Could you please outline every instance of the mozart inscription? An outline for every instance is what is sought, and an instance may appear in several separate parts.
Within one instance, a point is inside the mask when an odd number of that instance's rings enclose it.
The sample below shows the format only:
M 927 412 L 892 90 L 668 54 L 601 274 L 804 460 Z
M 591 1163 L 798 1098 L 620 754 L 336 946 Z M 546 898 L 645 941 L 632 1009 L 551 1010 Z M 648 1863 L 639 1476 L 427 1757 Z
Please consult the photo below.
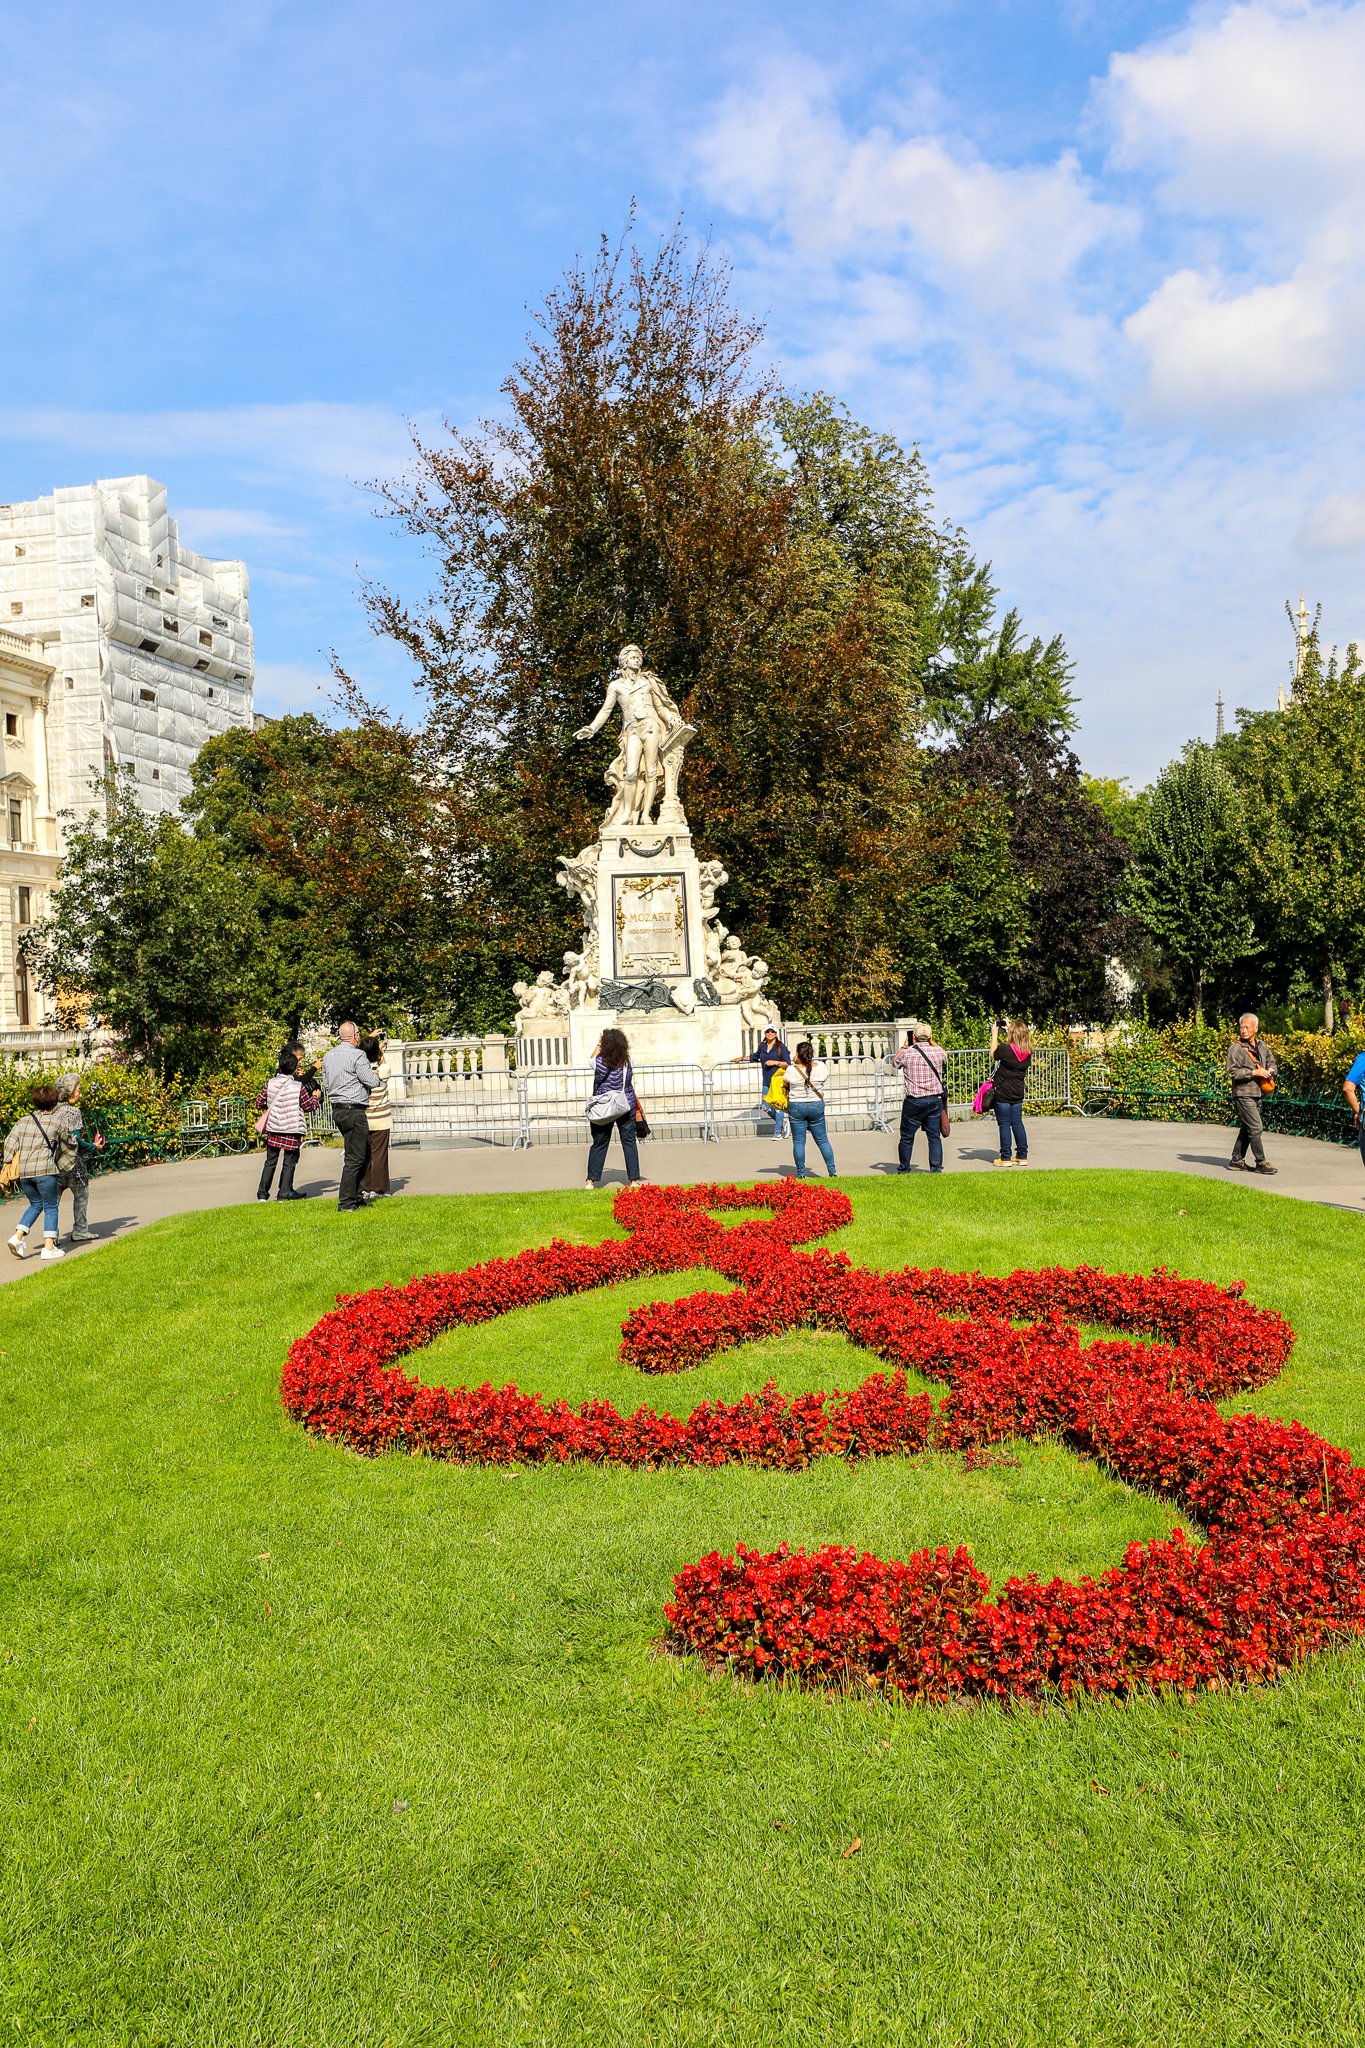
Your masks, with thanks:
M 687 976 L 690 972 L 684 877 L 676 873 L 613 877 L 613 920 L 615 975 L 619 980 L 655 976 Z

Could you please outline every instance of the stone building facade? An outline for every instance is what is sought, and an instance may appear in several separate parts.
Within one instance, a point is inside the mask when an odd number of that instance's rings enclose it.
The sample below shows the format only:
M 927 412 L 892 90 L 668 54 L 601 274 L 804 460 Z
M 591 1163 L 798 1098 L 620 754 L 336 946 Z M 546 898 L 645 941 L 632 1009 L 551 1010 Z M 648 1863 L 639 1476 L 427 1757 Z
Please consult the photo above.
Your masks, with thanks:
M 47 1022 L 46 1002 L 32 984 L 19 954 L 24 930 L 42 916 L 60 864 L 49 745 L 49 715 L 55 673 L 56 645 L 12 634 L 0 627 L 0 717 L 4 718 L 0 775 L 0 1032 L 32 1030 Z
M 174 813 L 189 789 L 189 767 L 206 739 L 233 726 L 251 727 L 254 668 L 246 567 L 239 561 L 210 560 L 182 546 L 163 486 L 143 475 L 63 489 L 33 501 L 0 505 L 0 630 L 44 641 L 54 666 L 47 730 L 53 809 L 84 814 L 99 806 L 99 782 L 113 770 L 127 771 L 140 804 L 149 814 Z

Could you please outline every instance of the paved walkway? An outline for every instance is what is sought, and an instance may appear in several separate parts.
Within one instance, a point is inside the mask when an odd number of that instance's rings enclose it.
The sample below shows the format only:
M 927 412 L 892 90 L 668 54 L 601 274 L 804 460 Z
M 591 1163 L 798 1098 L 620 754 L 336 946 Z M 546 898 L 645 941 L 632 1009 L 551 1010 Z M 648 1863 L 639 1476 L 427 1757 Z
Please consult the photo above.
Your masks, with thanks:
M 1357 1151 L 1306 1139 L 1275 1137 L 1267 1141 L 1276 1177 L 1227 1172 L 1232 1131 L 1216 1126 L 1055 1117 L 1030 1119 L 1032 1172 L 1075 1167 L 1107 1167 L 1191 1173 L 1280 1196 L 1357 1209 L 1365 1205 L 1365 1177 Z M 157 1165 L 98 1178 L 92 1183 L 90 1209 L 96 1243 L 69 1248 L 68 1256 L 85 1256 L 146 1223 L 183 1212 L 241 1204 L 252 1200 L 261 1163 L 258 1155 Z M 587 1145 L 514 1150 L 496 1146 L 404 1148 L 391 1154 L 394 1193 L 439 1194 L 549 1190 L 582 1187 Z M 754 1137 L 712 1143 L 647 1141 L 642 1161 L 653 1179 L 676 1184 L 710 1180 L 755 1180 L 792 1171 L 790 1142 Z M 835 1133 L 833 1142 L 842 1177 L 896 1171 L 896 1136 L 862 1131 Z M 945 1143 L 945 1165 L 950 1171 L 993 1172 L 995 1125 L 986 1120 L 958 1123 Z M 341 1159 L 340 1148 L 311 1147 L 302 1154 L 296 1185 L 310 1197 L 334 1200 Z M 57 1269 L 56 1265 L 0 1255 L 0 1282 Z M 619 1148 L 614 1147 L 606 1177 L 609 1187 L 624 1180 Z M 2 1209 L 7 1237 L 21 1211 L 10 1201 Z M 69 1198 L 63 1197 L 62 1224 L 69 1229 Z M 807 1160 L 821 1170 L 813 1146 Z

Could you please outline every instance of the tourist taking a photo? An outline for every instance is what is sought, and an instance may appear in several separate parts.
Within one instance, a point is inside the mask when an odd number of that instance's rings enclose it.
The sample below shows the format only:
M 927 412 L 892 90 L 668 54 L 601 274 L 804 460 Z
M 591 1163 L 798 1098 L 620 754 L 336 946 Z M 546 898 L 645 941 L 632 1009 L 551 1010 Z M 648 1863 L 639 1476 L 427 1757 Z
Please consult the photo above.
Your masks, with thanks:
M 1005 1023 L 1003 1042 L 999 1023 L 992 1024 L 990 1049 L 993 1062 L 992 1083 L 992 1106 L 999 1132 L 999 1153 L 994 1163 L 1002 1166 L 1028 1163 L 1028 1148 L 1023 1106 L 1028 1071 L 1032 1057 L 1031 1037 L 1028 1025 L 1016 1019 Z

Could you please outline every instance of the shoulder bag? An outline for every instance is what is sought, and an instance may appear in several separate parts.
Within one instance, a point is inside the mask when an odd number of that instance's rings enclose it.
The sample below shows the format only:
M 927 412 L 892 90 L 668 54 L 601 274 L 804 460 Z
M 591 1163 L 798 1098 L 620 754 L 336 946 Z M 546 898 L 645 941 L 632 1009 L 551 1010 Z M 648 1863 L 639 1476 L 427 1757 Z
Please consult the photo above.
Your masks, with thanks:
M 942 1069 L 939 1074 L 941 1090 L 940 1121 L 940 1134 L 945 1137 L 949 1135 L 951 1127 L 948 1103 L 948 1091 L 946 1079 L 946 1049 L 945 1049 Z
M 633 1106 L 624 1085 L 619 1088 L 603 1087 L 594 1094 L 585 1107 L 585 1115 L 589 1122 L 599 1124 L 613 1122 L 622 1116 L 631 1114 Z M 622 1072 L 623 1085 L 628 1078 L 630 1070 L 628 1065 Z

